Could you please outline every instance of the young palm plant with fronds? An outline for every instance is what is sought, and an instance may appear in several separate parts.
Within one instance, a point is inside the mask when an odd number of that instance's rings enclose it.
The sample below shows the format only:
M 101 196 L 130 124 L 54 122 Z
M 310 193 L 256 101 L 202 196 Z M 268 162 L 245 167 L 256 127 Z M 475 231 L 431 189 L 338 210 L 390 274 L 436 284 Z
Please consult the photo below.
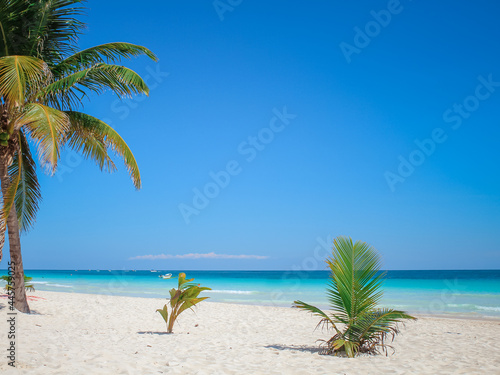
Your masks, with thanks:
M 195 279 L 186 279 L 186 274 L 181 272 L 178 276 L 178 285 L 177 289 L 173 288 L 169 291 L 170 295 L 170 310 L 166 303 L 162 309 L 155 310 L 160 313 L 167 325 L 167 333 L 172 333 L 174 324 L 179 315 L 184 311 L 188 309 L 192 309 L 195 305 L 210 297 L 199 297 L 200 293 L 205 290 L 212 290 L 207 287 L 200 287 L 200 284 L 191 283 Z
M 330 306 L 330 312 L 325 312 L 318 308 L 301 301 L 295 301 L 293 307 L 309 312 L 321 319 L 318 325 L 331 329 L 335 332 L 333 337 L 324 342 L 326 354 L 344 354 L 352 358 L 359 353 L 368 353 L 387 352 L 387 340 L 394 337 L 399 331 L 397 325 L 407 319 L 416 319 L 403 311 L 377 307 L 383 295 L 382 284 L 385 274 L 380 272 L 381 263 L 380 257 L 375 249 L 367 243 L 359 241 L 353 243 L 352 238 L 340 236 L 334 240 L 332 256 L 325 260 L 331 272 L 329 285 L 327 289 L 327 296 Z
M 11 262 L 15 284 L 14 306 L 21 312 L 29 312 L 23 278 L 24 273 L 21 253 L 20 232 L 30 229 L 34 223 L 41 195 L 36 172 L 36 165 L 31 149 L 35 148 L 41 168 L 50 174 L 55 173 L 62 150 L 67 146 L 95 161 L 101 170 L 112 171 L 116 168 L 110 154 L 115 153 L 123 159 L 137 190 L 141 185 L 139 169 L 131 150 L 115 130 L 101 120 L 79 111 L 82 104 L 81 100 L 90 94 L 111 91 L 122 97 L 149 93 L 148 87 L 137 73 L 118 64 L 121 59 L 144 55 L 156 61 L 155 55 L 145 47 L 127 43 L 109 43 L 80 51 L 77 47 L 78 38 L 84 26 L 77 18 L 84 11 L 79 5 L 83 0 L 0 0 L 0 175 L 3 204 L 0 216 L 0 261 L 6 232 L 8 230 Z
M 13 289 L 12 286 L 12 276 L 4 275 L 5 276 L 0 276 L 0 279 L 5 281 L 6 285 L 4 287 L 5 291 L 8 292 Z M 32 277 L 24 276 L 24 282 L 25 290 L 34 292 L 36 290 L 35 289 L 32 283 L 31 285 Z

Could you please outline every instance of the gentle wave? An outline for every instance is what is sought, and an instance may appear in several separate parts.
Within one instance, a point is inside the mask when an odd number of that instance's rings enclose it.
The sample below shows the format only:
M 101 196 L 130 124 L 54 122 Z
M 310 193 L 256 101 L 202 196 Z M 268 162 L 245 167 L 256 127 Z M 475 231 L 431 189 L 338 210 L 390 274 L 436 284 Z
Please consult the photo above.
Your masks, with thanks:
M 46 286 L 62 287 L 65 288 L 73 288 L 73 286 L 69 285 L 57 284 L 53 284 L 47 283 Z
M 256 291 L 252 291 L 236 290 L 207 290 L 206 293 L 215 293 L 234 294 L 252 294 L 257 293 Z
M 477 306 L 477 308 L 481 310 L 492 311 L 500 311 L 500 307 L 495 307 L 481 306 Z
M 484 306 L 472 304 L 449 304 L 446 306 L 451 307 L 457 307 L 474 309 L 486 311 L 500 311 L 500 307 L 488 306 Z
M 30 284 L 40 284 L 48 286 L 60 287 L 67 288 L 72 288 L 75 286 L 61 284 L 53 283 L 45 281 L 31 281 Z
M 389 305 L 391 306 L 387 306 L 387 308 L 400 309 L 406 309 L 410 306 L 406 305 L 402 305 L 394 304 Z

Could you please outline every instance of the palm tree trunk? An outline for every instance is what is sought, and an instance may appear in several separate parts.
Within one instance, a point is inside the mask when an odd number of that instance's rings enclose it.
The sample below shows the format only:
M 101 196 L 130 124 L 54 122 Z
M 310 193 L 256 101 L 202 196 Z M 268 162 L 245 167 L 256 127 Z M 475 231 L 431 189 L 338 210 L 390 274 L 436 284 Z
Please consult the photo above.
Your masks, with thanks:
M 30 311 L 26 296 L 24 278 L 24 273 L 21 250 L 19 225 L 15 205 L 13 205 L 7 218 L 7 226 L 9 239 L 11 267 L 13 268 L 14 298 L 14 307 L 19 311 L 25 313 L 30 313 Z M 0 160 L 0 174 L 1 186 L 3 197 L 5 197 L 10 183 L 10 179 L 8 173 L 8 165 L 9 161 L 6 154 L 4 152 Z

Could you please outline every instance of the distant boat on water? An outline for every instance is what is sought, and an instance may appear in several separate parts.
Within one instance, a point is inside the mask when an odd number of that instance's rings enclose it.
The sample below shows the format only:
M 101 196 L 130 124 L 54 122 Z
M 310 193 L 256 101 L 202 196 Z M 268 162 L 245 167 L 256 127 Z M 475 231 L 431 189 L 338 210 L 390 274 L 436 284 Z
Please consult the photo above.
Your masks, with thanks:
M 150 270 L 150 272 L 159 272 L 156 270 Z
M 169 279 L 173 276 L 172 275 L 171 273 L 166 273 L 168 274 L 160 275 L 159 276 L 160 278 L 165 279 Z

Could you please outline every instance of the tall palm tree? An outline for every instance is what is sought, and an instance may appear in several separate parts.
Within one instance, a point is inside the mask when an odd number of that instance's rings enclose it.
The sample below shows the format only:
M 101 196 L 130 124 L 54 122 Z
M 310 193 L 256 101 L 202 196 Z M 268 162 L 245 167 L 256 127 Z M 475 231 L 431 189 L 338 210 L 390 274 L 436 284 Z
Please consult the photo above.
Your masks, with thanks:
M 117 64 L 123 58 L 145 55 L 157 62 L 156 56 L 146 48 L 128 43 L 108 43 L 81 51 L 77 49 L 78 38 L 85 25 L 76 18 L 82 14 L 83 8 L 79 5 L 84 0 L 0 0 L 0 176 L 3 204 L 0 216 L 0 260 L 7 230 L 9 238 L 11 264 L 15 265 L 13 276 L 15 297 L 14 307 L 22 312 L 29 312 L 24 285 L 24 273 L 21 253 L 20 232 L 30 229 L 34 224 L 41 195 L 36 173 L 36 164 L 30 148 L 36 148 L 40 166 L 45 172 L 52 174 L 56 171 L 62 148 L 68 147 L 82 153 L 84 157 L 94 160 L 101 170 L 112 171 L 116 169 L 109 150 L 122 157 L 136 189 L 141 187 L 139 168 L 129 147 L 114 129 L 100 120 L 77 110 L 82 106 L 81 100 L 90 94 L 111 90 L 120 97 L 129 97 L 135 94 L 148 94 L 149 90 L 142 78 L 132 70 Z
M 397 324 L 407 319 L 416 319 L 402 311 L 386 308 L 376 308 L 383 295 L 382 284 L 385 274 L 380 272 L 380 257 L 375 249 L 367 243 L 359 241 L 353 242 L 350 237 L 339 236 L 334 241 L 332 255 L 326 262 L 331 272 L 327 295 L 331 310 L 329 314 L 314 306 L 301 301 L 295 301 L 293 307 L 309 312 L 321 319 L 319 324 L 334 329 L 335 335 L 326 342 L 326 354 L 345 354 L 349 357 L 353 357 L 361 352 L 372 353 L 386 350 L 388 346 L 386 340 L 388 336 L 394 337 L 398 332 Z

